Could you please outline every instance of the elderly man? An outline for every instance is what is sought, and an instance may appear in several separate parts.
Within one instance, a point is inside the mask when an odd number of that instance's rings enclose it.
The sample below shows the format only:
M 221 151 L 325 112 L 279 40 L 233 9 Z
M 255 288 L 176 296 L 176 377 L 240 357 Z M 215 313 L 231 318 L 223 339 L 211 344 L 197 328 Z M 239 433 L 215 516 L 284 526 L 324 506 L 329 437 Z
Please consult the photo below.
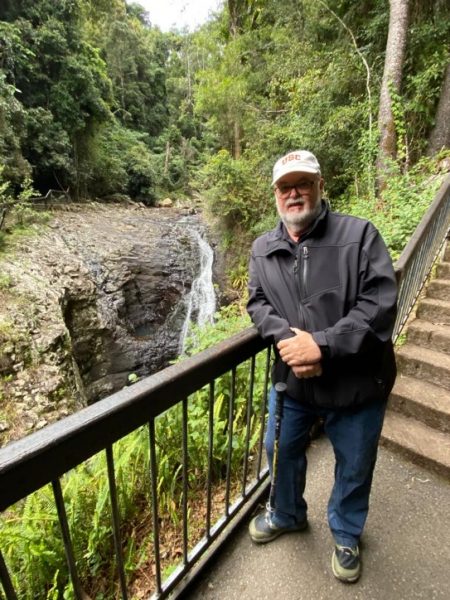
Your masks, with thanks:
M 353 582 L 359 578 L 361 569 L 359 542 L 367 516 L 372 478 L 387 399 L 395 379 L 396 369 L 391 337 L 396 313 L 396 282 L 391 260 L 381 236 L 369 221 L 333 212 L 322 199 L 324 183 L 318 161 L 310 151 L 297 150 L 277 160 L 273 170 L 273 185 L 280 221 L 275 229 L 259 237 L 253 244 L 250 265 L 248 312 L 263 338 L 274 340 L 276 359 L 272 373 L 272 383 L 284 380 L 288 387 L 283 397 L 283 415 L 278 450 L 275 502 L 251 521 L 249 531 L 254 542 L 269 542 L 285 532 L 298 531 L 307 528 L 307 504 L 303 496 L 307 465 L 305 453 L 310 427 L 319 417 L 323 419 L 325 431 L 334 449 L 335 461 L 335 480 L 328 506 L 328 521 L 335 544 L 332 559 L 332 572 L 340 581 Z M 275 392 L 272 388 L 269 403 L 269 417 L 265 444 L 272 473 L 275 421 Z

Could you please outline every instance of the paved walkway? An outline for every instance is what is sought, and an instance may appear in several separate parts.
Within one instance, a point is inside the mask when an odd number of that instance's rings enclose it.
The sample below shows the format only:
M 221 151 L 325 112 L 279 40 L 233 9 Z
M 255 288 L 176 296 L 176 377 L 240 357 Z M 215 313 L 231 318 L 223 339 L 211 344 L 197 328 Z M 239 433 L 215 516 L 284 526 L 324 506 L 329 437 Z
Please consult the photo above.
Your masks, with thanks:
M 450 482 L 401 458 L 381 447 L 375 474 L 369 516 L 362 542 L 363 572 L 358 583 L 350 585 L 341 583 L 332 576 L 330 565 L 332 542 L 326 520 L 326 506 L 333 478 L 333 462 L 332 451 L 326 437 L 315 441 L 309 453 L 308 481 L 305 496 L 308 502 L 310 527 L 307 531 L 287 534 L 266 545 L 257 545 L 251 542 L 244 526 L 230 541 L 199 584 L 187 597 L 191 600 L 420 600 L 450 599 Z

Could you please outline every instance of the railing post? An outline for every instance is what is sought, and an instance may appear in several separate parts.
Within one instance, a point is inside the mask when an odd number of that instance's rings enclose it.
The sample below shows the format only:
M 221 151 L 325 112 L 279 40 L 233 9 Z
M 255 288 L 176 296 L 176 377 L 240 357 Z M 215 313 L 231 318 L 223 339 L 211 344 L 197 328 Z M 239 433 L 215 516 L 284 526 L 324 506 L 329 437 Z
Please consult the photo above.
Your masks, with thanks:
M 127 594 L 125 573 L 120 532 L 120 520 L 118 503 L 117 498 L 117 491 L 115 477 L 113 450 L 110 444 L 106 449 L 107 468 L 111 505 L 111 512 L 113 527 L 114 542 L 117 561 L 117 567 L 119 575 L 120 588 L 123 600 L 127 600 L 128 596 Z
M 156 454 L 155 421 L 152 418 L 149 423 L 150 468 L 151 492 L 153 542 L 155 561 L 156 594 L 159 596 L 162 591 L 161 569 L 160 554 L 160 533 L 158 509 L 157 476 L 158 477 Z
M 59 480 L 54 480 L 52 484 L 57 511 L 64 544 L 65 552 L 71 580 L 76 600 L 83 600 L 83 594 L 77 571 L 76 564 L 74 556 L 72 543 L 68 524 L 67 515 L 65 509 L 63 496 Z
M 251 359 L 250 369 L 249 386 L 246 409 L 246 434 L 245 441 L 244 464 L 243 474 L 242 491 L 242 496 L 246 497 L 246 490 L 248 474 L 249 451 L 251 432 L 251 426 L 253 407 L 253 396 L 255 373 L 255 358 L 254 355 Z
M 182 402 L 182 470 L 183 506 L 182 510 L 183 514 L 183 562 L 185 566 L 188 564 L 188 476 L 188 425 L 188 399 L 184 398 Z
M 0 579 L 6 596 L 6 600 L 18 600 L 10 577 L 1 551 L 0 552 Z
M 211 518 L 212 496 L 212 484 L 213 462 L 214 438 L 214 399 L 215 395 L 214 380 L 209 384 L 208 411 L 208 464 L 207 487 L 207 498 L 206 521 L 206 536 L 209 540 L 211 536 Z
M 234 366 L 231 373 L 231 379 L 230 394 L 228 410 L 228 441 L 227 456 L 226 479 L 225 508 L 225 516 L 229 515 L 230 494 L 231 476 L 231 468 L 233 449 L 233 432 L 234 410 L 235 393 L 236 383 L 236 369 Z

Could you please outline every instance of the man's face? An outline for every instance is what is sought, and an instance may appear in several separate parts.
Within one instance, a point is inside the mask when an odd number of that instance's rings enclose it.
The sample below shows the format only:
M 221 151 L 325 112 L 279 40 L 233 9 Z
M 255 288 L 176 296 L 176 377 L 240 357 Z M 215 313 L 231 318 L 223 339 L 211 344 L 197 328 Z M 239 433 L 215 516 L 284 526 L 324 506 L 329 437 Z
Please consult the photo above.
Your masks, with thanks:
M 308 173 L 289 173 L 278 180 L 275 186 L 275 194 L 277 207 L 280 217 L 288 229 L 298 233 L 302 231 L 312 223 L 321 210 L 321 198 L 323 187 L 323 179 Z

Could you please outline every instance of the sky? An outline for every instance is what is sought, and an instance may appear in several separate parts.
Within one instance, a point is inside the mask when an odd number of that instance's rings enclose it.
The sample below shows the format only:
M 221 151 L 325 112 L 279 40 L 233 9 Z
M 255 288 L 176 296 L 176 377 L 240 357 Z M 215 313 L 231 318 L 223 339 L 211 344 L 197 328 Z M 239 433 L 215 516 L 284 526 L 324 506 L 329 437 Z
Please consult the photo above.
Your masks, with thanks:
M 223 0 L 127 0 L 127 3 L 137 2 L 145 8 L 150 16 L 150 21 L 152 25 L 157 25 L 161 30 L 166 32 L 173 28 L 181 29 L 187 26 L 190 31 L 192 31 L 207 20 L 210 11 L 215 11 L 219 6 L 223 4 Z

